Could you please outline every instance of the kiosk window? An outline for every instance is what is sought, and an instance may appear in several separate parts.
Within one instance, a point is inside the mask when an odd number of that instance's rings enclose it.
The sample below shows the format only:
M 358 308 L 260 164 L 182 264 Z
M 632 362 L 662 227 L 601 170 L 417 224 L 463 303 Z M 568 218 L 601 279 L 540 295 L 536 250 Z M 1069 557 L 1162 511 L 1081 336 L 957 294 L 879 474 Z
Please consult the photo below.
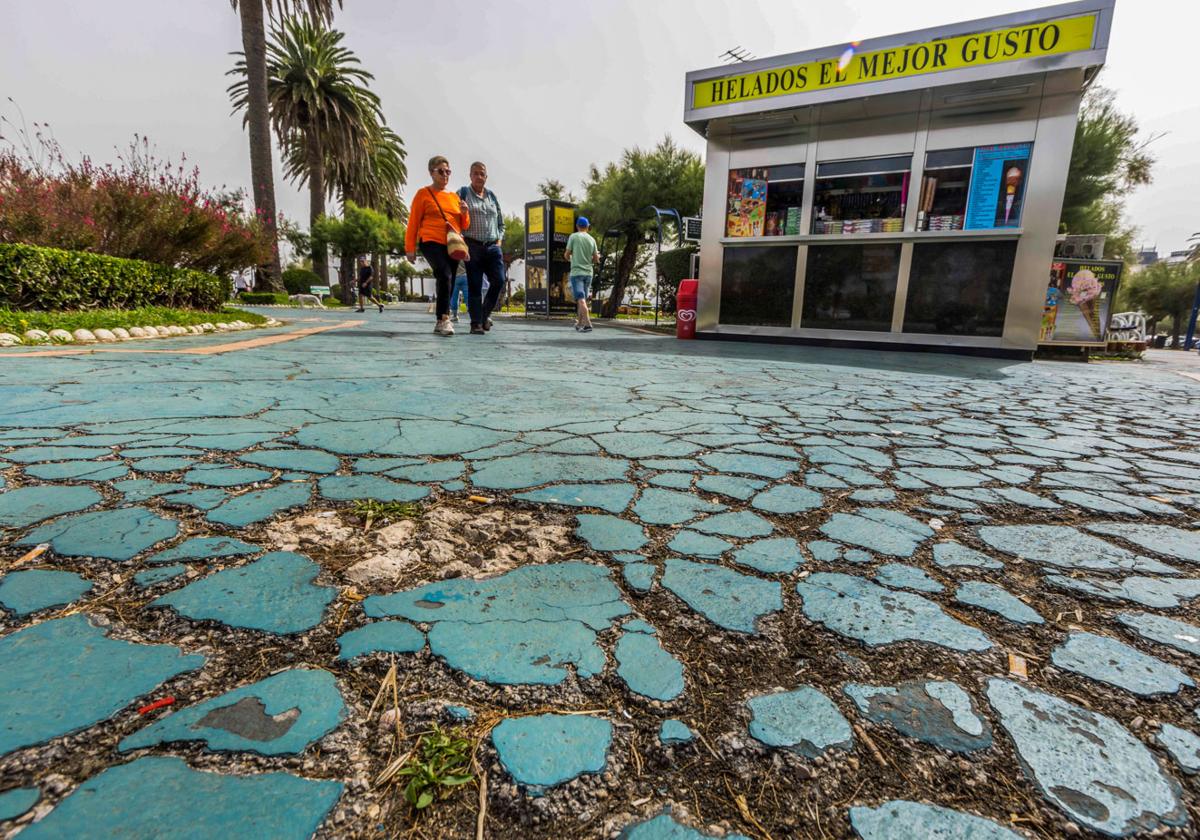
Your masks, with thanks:
M 719 321 L 723 324 L 791 327 L 798 250 L 792 246 L 769 247 L 728 247 L 724 249 Z
M 900 262 L 900 245 L 836 245 L 810 246 L 803 300 L 801 327 L 810 328 L 876 331 L 890 331 Z
M 904 332 L 949 335 L 1002 336 L 1008 302 L 1017 242 L 1011 240 L 996 242 L 927 242 L 914 244 L 904 323 Z
M 843 234 L 897 232 L 903 231 L 903 221 L 908 191 L 912 155 L 819 163 L 817 167 L 812 232 L 816 234 Z
M 974 148 L 959 149 L 927 152 L 918 208 L 917 229 L 937 231 L 963 230 L 974 154 Z
M 799 234 L 800 215 L 803 198 L 804 164 L 792 164 L 771 167 L 730 170 L 727 198 L 726 237 L 751 237 Z

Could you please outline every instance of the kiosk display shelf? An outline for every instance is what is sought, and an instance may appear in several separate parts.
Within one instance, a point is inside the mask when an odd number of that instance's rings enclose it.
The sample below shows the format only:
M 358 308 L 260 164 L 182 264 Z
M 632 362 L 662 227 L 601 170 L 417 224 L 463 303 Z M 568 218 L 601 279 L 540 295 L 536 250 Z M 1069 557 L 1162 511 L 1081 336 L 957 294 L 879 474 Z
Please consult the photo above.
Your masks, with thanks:
M 812 234 L 841 234 L 892 233 L 902 231 L 910 175 L 911 155 L 879 158 L 818 163 L 815 189 Z

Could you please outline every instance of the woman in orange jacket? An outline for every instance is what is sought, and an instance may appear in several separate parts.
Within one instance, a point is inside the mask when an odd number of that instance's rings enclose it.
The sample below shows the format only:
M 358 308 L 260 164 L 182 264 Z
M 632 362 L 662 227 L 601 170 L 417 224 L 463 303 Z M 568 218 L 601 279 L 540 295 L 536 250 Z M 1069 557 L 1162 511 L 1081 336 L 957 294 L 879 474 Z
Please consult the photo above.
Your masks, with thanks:
M 432 269 L 436 281 L 437 321 L 433 332 L 443 336 L 453 336 L 454 329 L 450 319 L 449 298 L 457 268 L 457 261 L 450 258 L 447 248 L 447 231 L 452 229 L 460 233 L 469 226 L 469 214 L 456 193 L 446 189 L 451 172 L 448 160 L 440 155 L 429 159 L 428 167 L 432 180 L 431 185 L 418 191 L 411 204 L 406 234 L 406 255 L 410 262 L 414 261 L 418 247 Z

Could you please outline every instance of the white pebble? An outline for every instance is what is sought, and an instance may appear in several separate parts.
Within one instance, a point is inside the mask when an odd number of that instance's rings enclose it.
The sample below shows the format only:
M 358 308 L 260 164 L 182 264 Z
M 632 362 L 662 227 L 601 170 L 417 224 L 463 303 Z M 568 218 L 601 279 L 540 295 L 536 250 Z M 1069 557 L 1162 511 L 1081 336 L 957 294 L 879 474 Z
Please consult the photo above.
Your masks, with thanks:
M 130 332 L 124 328 L 118 327 L 113 328 L 112 332 L 116 339 L 122 341 L 128 340 L 132 337 Z
M 69 332 L 63 329 L 54 329 L 49 331 L 48 335 L 51 340 L 61 343 L 71 343 L 75 340 L 73 335 Z
M 117 339 L 113 332 L 107 329 L 101 328 L 94 331 L 95 338 L 102 342 L 115 342 Z
M 49 340 L 48 334 L 42 330 L 34 329 L 24 332 L 24 338 L 27 342 L 36 343 L 43 343 Z
M 128 330 L 128 335 L 132 338 L 145 338 L 150 336 L 144 328 L 135 326 Z
M 159 337 L 159 333 L 157 328 L 152 326 L 146 326 L 142 328 L 145 337 L 149 337 L 154 338 Z

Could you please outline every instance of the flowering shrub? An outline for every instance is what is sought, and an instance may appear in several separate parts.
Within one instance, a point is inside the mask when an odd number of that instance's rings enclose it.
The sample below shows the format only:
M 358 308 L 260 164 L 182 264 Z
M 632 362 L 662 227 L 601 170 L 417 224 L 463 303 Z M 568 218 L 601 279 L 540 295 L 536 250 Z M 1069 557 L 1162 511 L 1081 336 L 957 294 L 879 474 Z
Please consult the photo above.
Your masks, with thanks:
M 26 133 L 0 151 L 0 243 L 23 243 L 75 251 L 87 251 L 224 276 L 262 262 L 267 248 L 259 221 L 245 212 L 241 192 L 212 191 L 200 186 L 198 170 L 157 158 L 146 138 L 137 138 L 115 164 L 97 165 L 85 156 L 79 163 L 68 160 L 57 143 L 39 130 L 32 138 Z
M 218 310 L 229 299 L 230 279 L 198 271 L 78 251 L 69 251 L 18 244 L 0 244 L 0 307 L 22 310 L 59 311 L 63 310 L 128 309 L 152 306 L 209 310 Z

